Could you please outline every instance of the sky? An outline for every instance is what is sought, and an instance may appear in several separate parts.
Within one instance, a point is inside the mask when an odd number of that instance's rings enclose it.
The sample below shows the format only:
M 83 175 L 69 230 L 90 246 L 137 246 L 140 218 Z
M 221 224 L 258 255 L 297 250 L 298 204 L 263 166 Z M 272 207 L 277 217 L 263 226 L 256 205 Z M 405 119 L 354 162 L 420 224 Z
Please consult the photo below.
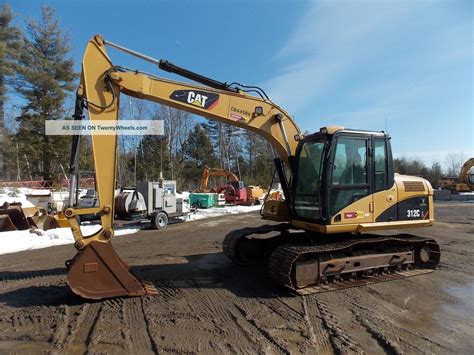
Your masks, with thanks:
M 10 0 L 19 25 L 30 18 L 39 18 L 41 3 L 52 5 L 71 41 L 72 53 L 78 72 L 83 51 L 88 40 L 96 33 L 102 34 L 106 39 L 158 59 L 166 59 L 178 65 L 218 80 L 261 86 L 274 102 L 285 108 L 294 118 L 302 131 L 314 132 L 327 125 L 342 125 L 348 128 L 388 131 L 392 137 L 392 148 L 396 157 L 419 158 L 429 165 L 436 160 L 445 166 L 448 153 L 462 155 L 466 158 L 474 156 L 473 77 L 473 3 L 468 1 L 403 1 L 284 1 L 280 0 L 244 1 L 128 1 L 110 0 L 54 1 Z M 141 69 L 167 78 L 180 79 L 153 66 L 110 50 L 110 55 L 115 64 Z

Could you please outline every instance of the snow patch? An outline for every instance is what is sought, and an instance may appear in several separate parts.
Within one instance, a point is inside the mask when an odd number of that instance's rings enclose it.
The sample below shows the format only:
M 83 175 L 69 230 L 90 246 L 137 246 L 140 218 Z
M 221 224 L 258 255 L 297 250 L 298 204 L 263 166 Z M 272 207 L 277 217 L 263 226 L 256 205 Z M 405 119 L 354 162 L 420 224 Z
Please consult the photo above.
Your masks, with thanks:
M 0 254 L 13 253 L 25 250 L 30 250 L 44 248 L 52 246 L 74 243 L 74 239 L 70 228 L 58 228 L 45 231 L 38 230 L 30 232 L 29 230 L 19 231 L 0 232 Z M 206 209 L 200 209 L 181 218 L 185 221 L 192 221 L 232 214 L 246 213 L 260 210 L 262 205 L 254 206 L 232 206 L 218 207 Z M 0 196 L 0 206 L 5 202 L 21 202 L 23 207 L 35 207 L 32 203 L 26 199 L 26 195 L 30 194 L 43 195 L 48 195 L 52 192 L 49 190 L 37 190 L 26 188 L 12 189 L 14 188 L 4 188 Z M 101 225 L 82 225 L 81 230 L 84 236 L 89 236 L 100 230 Z M 135 233 L 141 230 L 136 228 L 130 229 L 115 229 L 115 236 L 121 236 Z M 189 191 L 176 194 L 178 198 L 189 199 Z M 86 194 L 86 190 L 81 190 L 80 195 Z
M 74 239 L 70 228 L 57 228 L 46 231 L 42 231 L 38 230 L 34 232 L 30 232 L 29 230 L 4 232 L 0 233 L 0 254 L 4 254 L 13 253 L 21 251 L 37 249 L 66 244 L 74 244 Z M 101 225 L 85 225 L 87 226 L 81 226 L 82 235 L 90 235 L 101 229 Z M 139 231 L 139 229 L 121 229 L 115 231 L 115 236 L 121 236 L 129 234 L 133 234 Z
M 236 214 L 247 213 L 255 211 L 259 211 L 261 209 L 261 205 L 256 205 L 254 206 L 232 206 L 218 207 L 206 209 L 198 209 L 196 212 L 188 214 L 185 220 L 187 221 L 198 220 L 208 218 L 215 217 L 232 214 Z

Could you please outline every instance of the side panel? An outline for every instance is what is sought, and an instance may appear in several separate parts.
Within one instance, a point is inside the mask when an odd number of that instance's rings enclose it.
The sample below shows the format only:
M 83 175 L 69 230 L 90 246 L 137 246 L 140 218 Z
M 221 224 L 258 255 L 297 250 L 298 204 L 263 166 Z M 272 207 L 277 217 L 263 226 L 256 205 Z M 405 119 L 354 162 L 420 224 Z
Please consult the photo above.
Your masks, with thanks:
M 428 198 L 425 196 L 419 196 L 415 197 L 412 197 L 405 200 L 399 202 L 389 208 L 385 210 L 376 218 L 376 222 L 389 222 L 393 221 L 414 220 L 425 219 L 429 217 L 429 211 Z
M 398 192 L 395 183 L 389 190 L 385 190 L 377 192 L 373 196 L 373 222 L 379 222 L 377 219 L 381 213 L 387 213 L 387 218 L 385 221 L 393 220 L 397 220 L 397 210 Z

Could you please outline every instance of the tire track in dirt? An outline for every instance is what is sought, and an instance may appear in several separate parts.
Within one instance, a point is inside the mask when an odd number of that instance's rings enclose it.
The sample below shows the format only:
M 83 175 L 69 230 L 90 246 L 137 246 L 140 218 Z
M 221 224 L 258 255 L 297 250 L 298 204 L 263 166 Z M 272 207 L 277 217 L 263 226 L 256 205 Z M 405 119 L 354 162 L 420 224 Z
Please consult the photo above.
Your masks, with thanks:
M 291 354 L 284 346 L 280 344 L 278 340 L 274 337 L 266 330 L 262 327 L 257 324 L 255 320 L 248 316 L 248 313 L 241 306 L 234 302 L 234 306 L 241 315 L 240 320 L 250 326 L 250 330 L 244 326 L 242 327 L 244 331 L 249 331 L 252 335 L 252 329 L 256 331 L 263 339 L 267 341 L 270 346 L 271 346 L 279 352 L 283 354 Z M 268 349 L 265 349 L 265 352 L 268 353 Z M 235 320 L 237 321 L 237 316 Z
M 65 353 L 79 352 L 85 352 L 88 350 L 91 343 L 91 336 L 94 330 L 100 316 L 102 308 L 102 305 L 99 301 L 94 303 L 88 303 L 80 307 L 79 311 L 77 311 L 71 314 L 70 321 L 68 327 L 68 334 L 66 337 L 66 342 L 64 348 Z
M 168 281 L 166 283 L 168 290 L 164 293 L 159 292 L 158 296 L 151 298 L 145 302 L 146 308 L 152 310 L 150 317 L 151 331 L 160 341 L 157 346 L 158 351 L 177 353 L 214 352 L 219 349 L 226 353 L 230 352 L 234 345 L 229 343 L 239 335 L 237 331 L 228 328 L 232 321 L 226 305 L 217 301 L 223 295 L 203 285 L 198 280 L 190 278 L 187 282 L 180 281 L 179 287 Z M 244 341 L 236 350 L 247 349 L 251 353 L 256 349 L 252 347 L 247 348 L 248 344 Z M 174 294 L 178 294 L 177 299 L 169 296 Z
M 380 331 L 378 327 L 370 323 L 367 319 L 360 316 L 356 314 L 356 320 L 358 320 L 372 337 L 376 340 L 379 345 L 384 351 L 385 353 L 390 354 L 394 354 L 399 355 L 404 353 L 398 344 L 391 340 Z
M 101 302 L 101 307 L 100 314 L 90 334 L 87 351 L 90 353 L 102 353 L 119 352 L 121 353 L 125 351 L 132 352 L 132 349 L 128 349 L 128 344 L 126 339 L 125 330 L 129 325 L 125 324 L 122 309 L 123 298 L 118 298 L 116 299 L 108 299 Z
M 429 348 L 428 345 L 435 346 L 438 350 L 449 351 L 449 349 L 425 335 L 419 332 L 413 331 L 395 324 L 393 320 L 396 315 L 386 304 L 389 300 L 377 297 L 374 289 L 368 292 L 364 292 L 365 303 L 372 306 L 363 306 L 362 302 L 357 302 L 361 297 L 356 293 L 349 295 L 343 294 L 350 306 L 350 310 L 354 315 L 356 320 L 360 323 L 379 345 L 385 351 L 392 354 L 399 354 L 404 352 L 403 346 L 409 348 L 411 352 L 424 352 Z M 415 345 L 407 339 L 407 335 L 414 337 L 420 346 Z M 427 343 L 423 347 L 419 340 L 423 340 Z M 387 316 L 387 312 L 391 312 L 392 316 Z M 390 337 L 396 337 L 400 343 Z M 372 299 L 369 302 L 367 296 Z M 382 308 L 382 314 L 378 309 Z
M 325 327 L 324 320 L 319 308 L 317 302 L 308 302 L 307 300 L 309 296 L 302 296 L 302 301 L 304 312 L 304 318 L 307 324 L 310 333 L 313 346 L 317 346 L 315 350 L 319 353 L 330 353 L 334 352 L 334 350 L 330 336 Z
M 329 305 L 316 296 L 309 295 L 307 300 L 309 305 L 314 303 L 314 307 L 318 310 L 321 317 L 321 323 L 329 336 L 330 343 L 335 353 L 343 354 L 349 352 L 357 353 L 360 352 L 360 345 L 349 336 L 349 332 L 345 331 L 334 314 L 340 313 L 331 309 L 332 306 L 341 306 L 338 304 L 333 304 Z
M 138 354 L 147 353 L 157 353 L 158 351 L 157 347 L 150 332 L 149 324 L 145 316 L 145 311 L 143 303 L 143 298 L 139 297 L 135 297 L 131 298 L 123 299 L 123 312 L 125 325 L 128 325 L 125 333 L 129 347 L 133 352 Z
M 51 278 L 56 280 L 58 276 L 64 276 L 66 272 L 65 269 L 51 269 L 49 270 L 30 271 L 24 272 L 0 272 L 0 288 L 3 292 L 20 288 L 20 287 L 24 287 L 30 284 L 35 284 L 39 280 L 45 278 Z M 46 284 L 43 280 L 40 284 Z
M 262 331 L 258 325 L 252 325 L 252 320 L 247 320 L 239 305 L 234 302 L 237 298 L 229 291 L 217 288 L 209 288 L 208 284 L 204 284 L 199 280 L 195 279 L 191 282 L 195 287 L 186 290 L 186 299 L 198 309 L 201 310 L 200 315 L 208 320 L 214 326 L 210 331 L 219 340 L 219 348 L 225 349 L 225 352 L 235 352 L 254 353 L 259 351 L 263 351 L 261 341 L 268 340 L 268 345 L 276 341 L 266 330 Z M 280 352 L 280 348 L 276 347 L 272 345 L 273 348 Z M 256 336 L 256 332 L 261 336 Z M 208 347 L 211 342 L 208 341 Z M 202 321 L 207 321 L 203 318 Z
M 68 325 L 70 320 L 70 307 L 66 306 L 63 306 L 59 307 L 58 312 L 62 315 L 61 319 L 61 323 L 58 325 L 57 330 L 53 335 L 53 338 L 52 343 L 54 347 L 55 348 L 60 350 L 63 349 L 66 339 L 68 329 Z
M 289 320 L 290 319 L 294 321 L 300 322 L 304 319 L 304 315 L 299 311 L 295 309 L 279 298 L 262 298 L 256 296 L 254 299 L 266 308 L 271 312 L 278 315 L 283 319 Z
M 163 280 L 157 280 L 153 282 L 158 291 L 158 294 L 155 298 L 166 303 L 166 302 L 171 301 L 175 301 L 184 297 L 182 290 L 171 282 Z

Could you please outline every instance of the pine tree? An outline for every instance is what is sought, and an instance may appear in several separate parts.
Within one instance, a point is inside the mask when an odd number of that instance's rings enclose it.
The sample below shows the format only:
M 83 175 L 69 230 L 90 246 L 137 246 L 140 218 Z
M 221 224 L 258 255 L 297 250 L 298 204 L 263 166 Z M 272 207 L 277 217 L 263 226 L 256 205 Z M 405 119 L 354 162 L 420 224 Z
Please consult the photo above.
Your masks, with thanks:
M 224 129 L 224 124 L 216 121 L 210 120 L 206 120 L 202 125 L 202 127 L 206 132 L 213 146 L 219 161 L 219 167 L 223 169 L 226 167 L 226 154 L 225 150 Z
M 137 151 L 137 181 L 157 181 L 160 176 L 160 171 L 162 171 L 165 178 L 170 175 L 169 167 L 168 142 L 167 137 L 161 136 L 144 136 L 139 145 Z
M 442 169 L 440 163 L 437 162 L 433 162 L 431 168 L 430 168 L 427 176 L 426 177 L 430 182 L 433 188 L 438 188 L 439 186 L 439 182 L 442 177 Z
M 272 151 L 270 144 L 262 138 L 257 136 L 256 141 L 256 145 L 254 153 L 254 177 L 247 180 L 247 185 L 258 185 L 266 187 L 270 184 L 273 174 L 275 167 L 274 167 Z
M 216 166 L 217 161 L 212 144 L 208 136 L 200 124 L 198 122 L 188 135 L 187 142 L 183 147 L 183 158 L 186 162 L 183 173 L 183 187 L 190 189 L 194 189 L 198 187 L 199 181 L 203 167 L 206 165 L 210 167 Z
M 4 147 L 6 147 L 10 140 L 5 137 L 6 134 L 4 120 L 5 110 L 4 106 L 6 101 L 7 87 L 11 85 L 11 82 L 15 75 L 16 71 L 16 63 L 20 54 L 21 42 L 21 31 L 15 26 L 11 24 L 14 16 L 10 6 L 4 2 L 0 10 L 0 180 L 5 179 L 5 173 L 7 170 L 4 163 Z
M 209 120 L 202 124 L 203 128 L 209 136 L 219 159 L 219 164 L 220 168 L 236 171 L 240 174 L 240 170 L 239 163 L 242 152 L 242 148 L 241 144 L 243 137 L 243 130 L 235 126 Z
M 74 62 L 69 56 L 69 41 L 61 29 L 52 7 L 44 5 L 41 9 L 42 14 L 40 22 L 32 20 L 27 25 L 27 36 L 24 40 L 23 48 L 19 62 L 19 80 L 15 88 L 24 98 L 27 104 L 21 109 L 21 114 L 17 119 L 19 126 L 17 137 L 22 155 L 28 156 L 30 168 L 34 177 L 41 177 L 47 181 L 53 178 L 54 158 L 58 156 L 62 164 L 67 165 L 69 153 L 63 149 L 68 146 L 69 138 L 62 136 L 46 136 L 44 128 L 45 120 L 55 120 L 62 119 L 65 113 L 64 104 L 66 97 L 74 88 L 73 83 L 77 76 L 73 69 Z

